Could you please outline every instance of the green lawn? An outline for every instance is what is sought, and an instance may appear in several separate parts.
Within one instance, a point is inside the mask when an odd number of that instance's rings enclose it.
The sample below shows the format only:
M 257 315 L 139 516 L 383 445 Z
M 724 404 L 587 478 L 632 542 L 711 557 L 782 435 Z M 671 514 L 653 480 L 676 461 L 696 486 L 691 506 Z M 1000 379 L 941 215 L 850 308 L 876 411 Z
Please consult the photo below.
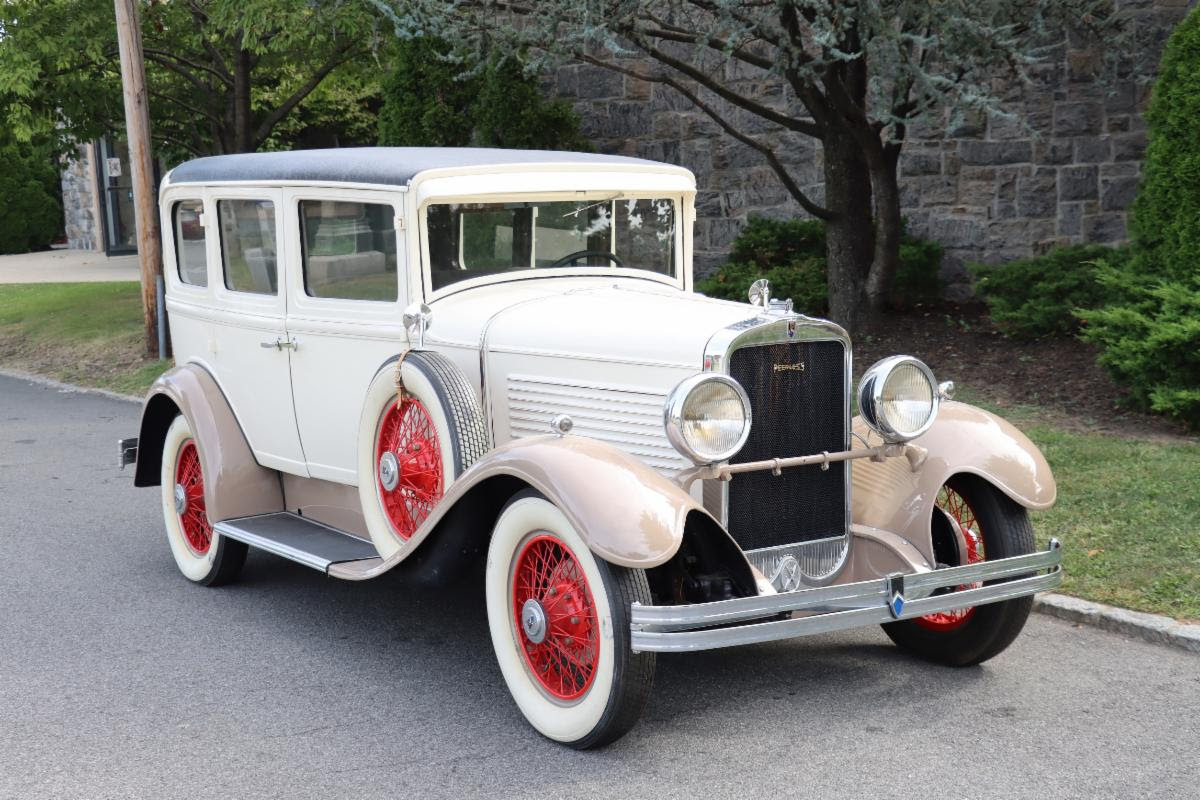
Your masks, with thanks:
M 1013 421 L 1043 449 L 1054 471 L 1059 487 L 1059 501 L 1053 509 L 1031 515 L 1040 541 L 1056 535 L 1065 546 L 1066 576 L 1062 591 L 1089 599 L 1190 620 L 1200 619 L 1200 441 L 1168 438 L 1149 439 L 1125 438 L 1069 429 L 1035 407 L 1000 408 L 983 393 L 972 392 L 960 398 L 988 408 Z M 136 283 L 0 285 L 0 366 L 25 370 L 76 383 L 140 395 L 170 362 L 142 359 L 140 294 Z
M 143 357 L 142 310 L 139 284 L 130 282 L 114 283 L 79 283 L 0 285 L 0 366 L 48 376 L 59 380 L 136 395 L 144 393 L 155 378 L 171 365 L 169 360 L 153 361 Z
M 1066 429 L 1033 406 L 1001 407 L 975 391 L 957 398 L 987 408 L 1014 423 L 1041 448 L 1053 470 L 1058 488 L 1058 501 L 1051 510 L 1030 513 L 1040 545 L 1056 536 L 1064 545 L 1065 579 L 1060 591 L 1099 602 L 1190 620 L 1200 620 L 1200 440 L 1179 438 L 1127 438 Z

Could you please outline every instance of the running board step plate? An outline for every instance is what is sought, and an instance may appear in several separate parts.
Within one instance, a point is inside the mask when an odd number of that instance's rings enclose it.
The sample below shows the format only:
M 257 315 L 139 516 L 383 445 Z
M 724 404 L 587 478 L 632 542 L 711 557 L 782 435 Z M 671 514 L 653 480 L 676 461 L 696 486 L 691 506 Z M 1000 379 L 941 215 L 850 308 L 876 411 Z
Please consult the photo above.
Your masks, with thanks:
M 373 543 L 293 514 L 280 512 L 228 520 L 216 523 L 213 527 L 216 533 L 326 573 L 331 564 L 379 558 Z

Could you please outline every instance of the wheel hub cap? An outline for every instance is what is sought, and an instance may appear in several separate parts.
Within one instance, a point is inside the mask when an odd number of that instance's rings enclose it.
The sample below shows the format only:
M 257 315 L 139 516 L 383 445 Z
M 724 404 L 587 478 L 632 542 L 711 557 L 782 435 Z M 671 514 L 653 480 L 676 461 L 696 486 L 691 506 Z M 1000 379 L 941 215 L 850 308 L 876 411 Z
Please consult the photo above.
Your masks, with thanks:
M 380 482 L 384 490 L 390 492 L 394 490 L 398 484 L 400 475 L 400 470 L 398 460 L 393 452 L 389 451 L 384 453 L 380 460 L 379 468 Z
M 534 644 L 540 644 L 545 640 L 547 625 L 547 620 L 545 610 L 537 600 L 531 598 L 525 602 L 521 614 L 521 622 L 523 631 L 528 640 Z
M 182 515 L 187 511 L 187 492 L 182 484 L 176 483 L 173 492 L 173 501 L 175 510 L 177 514 Z

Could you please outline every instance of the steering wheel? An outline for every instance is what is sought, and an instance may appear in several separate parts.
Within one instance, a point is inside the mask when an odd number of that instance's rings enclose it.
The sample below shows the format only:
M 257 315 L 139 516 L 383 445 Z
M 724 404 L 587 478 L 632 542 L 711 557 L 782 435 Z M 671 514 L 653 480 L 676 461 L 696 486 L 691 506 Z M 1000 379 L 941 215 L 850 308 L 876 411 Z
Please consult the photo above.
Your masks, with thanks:
M 615 254 L 609 251 L 591 250 L 581 250 L 569 254 L 557 260 L 546 268 L 555 268 L 573 264 L 582 259 L 597 256 L 603 257 L 608 259 L 619 268 L 624 268 L 625 266 L 622 260 Z

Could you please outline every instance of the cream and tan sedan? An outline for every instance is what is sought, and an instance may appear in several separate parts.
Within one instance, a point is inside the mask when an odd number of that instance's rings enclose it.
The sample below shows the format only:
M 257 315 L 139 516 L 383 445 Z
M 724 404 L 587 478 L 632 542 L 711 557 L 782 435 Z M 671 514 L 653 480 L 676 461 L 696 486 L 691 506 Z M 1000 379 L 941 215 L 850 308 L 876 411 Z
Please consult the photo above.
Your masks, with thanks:
M 361 582 L 394 569 L 424 584 L 483 578 L 493 650 L 513 699 L 530 724 L 546 737 L 580 749 L 611 743 L 635 725 L 651 689 L 656 654 L 726 647 L 877 624 L 901 647 L 928 659 L 965 667 L 991 658 L 1014 642 L 1030 611 L 1032 594 L 1061 581 L 1059 545 L 1036 546 L 1026 511 L 1050 507 L 1057 491 L 1045 459 L 1023 434 L 989 412 L 949 400 L 952 391 L 916 359 L 898 354 L 867 369 L 856 391 L 859 416 L 851 417 L 851 341 L 838 325 L 796 313 L 761 282 L 749 288 L 747 304 L 710 299 L 693 293 L 694 176 L 680 167 L 616 156 L 475 149 L 362 149 L 214 156 L 181 164 L 161 184 L 166 300 L 177 366 L 155 383 L 146 400 L 138 437 L 120 442 L 121 463 L 134 463 L 137 486 L 159 486 L 168 544 L 185 578 L 209 586 L 236 580 L 251 546 L 346 580 Z M 802 657 L 802 651 L 777 651 L 770 658 Z

